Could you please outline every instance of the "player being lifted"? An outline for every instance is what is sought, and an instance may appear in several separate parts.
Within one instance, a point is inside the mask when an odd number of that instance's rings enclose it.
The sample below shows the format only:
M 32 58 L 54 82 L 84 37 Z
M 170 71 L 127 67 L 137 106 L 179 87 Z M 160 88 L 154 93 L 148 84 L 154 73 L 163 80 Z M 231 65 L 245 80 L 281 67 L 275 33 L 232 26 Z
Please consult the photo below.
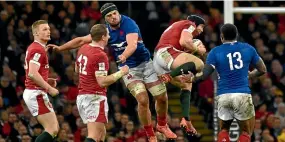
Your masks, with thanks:
M 229 135 L 229 130 L 233 119 L 237 119 L 237 120 L 242 131 L 238 141 L 241 142 L 251 142 L 250 138 L 254 128 L 255 115 L 254 106 L 252 100 L 251 93 L 248 82 L 248 78 L 254 78 L 262 75 L 266 73 L 266 67 L 263 61 L 257 53 L 255 49 L 247 43 L 237 42 L 238 31 L 235 25 L 231 24 L 226 24 L 221 27 L 221 40 L 223 44 L 212 49 L 208 55 L 205 66 L 202 72 L 202 75 L 198 76 L 197 75 L 193 78 L 192 82 L 199 82 L 205 79 L 216 69 L 218 73 L 218 85 L 217 96 L 215 99 L 218 109 L 218 116 L 220 119 L 220 131 L 218 135 L 218 142 L 230 142 Z M 254 65 L 256 69 L 248 73 L 250 65 Z
M 54 96 L 58 94 L 58 90 L 54 88 L 56 85 L 56 80 L 54 79 L 48 78 L 49 72 L 49 67 L 46 44 L 50 39 L 50 28 L 47 21 L 42 20 L 38 20 L 32 24 L 32 31 L 34 39 L 34 42 L 30 44 L 26 51 L 25 62 L 25 69 L 26 73 L 25 88 L 23 95 L 23 98 L 28 108 L 32 115 L 36 117 L 39 123 L 43 126 L 45 131 L 40 135 L 36 138 L 36 142 L 52 142 L 54 138 L 57 134 L 59 130 L 59 127 L 57 119 L 52 106 L 48 99 L 47 91 L 50 95 Z
M 122 64 L 119 65 L 119 69 L 124 64 L 128 65 L 130 69 L 129 74 L 124 76 L 123 77 L 124 82 L 130 92 L 136 99 L 138 103 L 138 115 L 141 123 L 146 131 L 149 141 L 153 142 L 157 141 L 151 121 L 151 113 L 149 107 L 149 99 L 146 88 L 153 95 L 156 101 L 157 122 L 158 122 L 156 127 L 158 131 L 164 134 L 167 138 L 172 139 L 178 138 L 169 128 L 167 124 L 167 120 L 168 100 L 166 92 L 166 87 L 163 82 L 160 82 L 154 69 L 150 54 L 148 50 L 145 46 L 143 42 L 142 37 L 138 25 L 131 18 L 124 15 L 119 14 L 117 7 L 112 3 L 107 3 L 102 6 L 100 10 L 106 22 L 109 31 L 110 37 L 108 44 L 114 51 L 114 55 L 115 59 L 120 61 Z M 85 43 L 90 43 L 92 39 L 90 35 L 85 36 L 76 38 L 63 45 L 58 47 L 54 45 L 50 45 L 59 51 L 69 49 L 77 48 Z
M 106 87 L 110 85 L 120 79 L 124 75 L 128 74 L 129 69 L 127 65 L 121 67 L 120 71 L 110 75 L 107 75 L 109 68 L 109 63 L 107 55 L 104 51 L 104 47 L 108 44 L 109 34 L 106 26 L 102 24 L 97 24 L 92 27 L 90 32 L 92 39 L 92 43 L 83 45 L 79 50 L 77 54 L 77 58 L 75 66 L 75 72 L 79 73 L 79 83 L 78 87 L 79 89 L 79 93 L 77 97 L 77 105 L 80 115 L 82 119 L 85 124 L 87 123 L 88 135 L 84 142 L 100 142 L 105 140 L 106 131 L 105 124 L 108 120 L 108 106 L 106 94 Z
M 182 83 L 180 75 L 189 71 L 193 73 L 200 72 L 204 65 L 203 61 L 197 57 L 192 54 L 196 53 L 199 55 L 203 55 L 206 51 L 204 46 L 199 39 L 195 41 L 192 38 L 202 33 L 205 25 L 205 21 L 202 17 L 195 15 L 189 15 L 186 20 L 182 20 L 174 23 L 165 30 L 160 39 L 158 44 L 155 49 L 154 58 L 154 67 L 157 73 L 165 82 L 169 82 L 176 86 L 180 87 L 182 89 L 180 97 L 183 119 L 182 117 L 180 125 L 183 129 L 183 130 L 189 134 L 197 133 L 195 129 L 192 125 L 189 117 L 190 107 L 190 101 L 192 85 L 191 83 Z

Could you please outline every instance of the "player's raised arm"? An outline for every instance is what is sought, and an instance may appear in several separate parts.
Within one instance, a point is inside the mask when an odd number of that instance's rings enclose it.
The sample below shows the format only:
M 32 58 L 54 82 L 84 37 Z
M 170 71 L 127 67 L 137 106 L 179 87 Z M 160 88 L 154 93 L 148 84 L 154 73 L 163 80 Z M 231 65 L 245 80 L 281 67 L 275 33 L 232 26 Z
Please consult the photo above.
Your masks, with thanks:
M 52 44 L 46 45 L 50 48 L 54 48 L 52 49 L 59 51 L 69 50 L 73 49 L 78 48 L 87 43 L 89 43 L 93 40 L 92 39 L 90 34 L 82 37 L 79 37 L 75 38 L 68 42 L 60 46 L 59 46 Z
M 123 76 L 127 74 L 128 74 L 129 70 L 129 67 L 127 65 L 123 66 L 120 70 L 121 71 L 117 71 L 117 72 L 107 76 L 105 76 L 106 72 L 107 71 L 101 72 L 103 71 L 96 71 L 95 74 L 97 81 L 101 88 L 102 87 L 107 87 L 112 84 L 118 80 Z

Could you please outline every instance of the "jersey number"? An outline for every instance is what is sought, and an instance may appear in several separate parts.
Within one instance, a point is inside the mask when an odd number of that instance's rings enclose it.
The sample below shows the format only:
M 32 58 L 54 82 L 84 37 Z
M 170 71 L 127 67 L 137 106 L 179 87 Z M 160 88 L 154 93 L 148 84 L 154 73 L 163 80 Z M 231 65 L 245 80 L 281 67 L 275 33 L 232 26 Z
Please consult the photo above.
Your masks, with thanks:
M 85 56 L 84 56 L 81 54 L 77 60 L 79 63 L 79 73 L 85 75 L 87 75 L 86 69 L 87 61 L 88 63 L 88 58 Z M 82 59 L 84 60 L 83 63 L 84 61 L 83 66 L 82 68 L 82 61 L 81 63 Z
M 228 59 L 229 57 L 229 62 L 230 70 L 239 69 L 241 69 L 243 66 L 243 62 L 241 58 L 241 53 L 239 52 L 234 52 L 233 54 L 231 53 L 227 54 Z M 236 61 L 240 62 L 234 65 L 233 62 L 233 58 L 236 58 Z

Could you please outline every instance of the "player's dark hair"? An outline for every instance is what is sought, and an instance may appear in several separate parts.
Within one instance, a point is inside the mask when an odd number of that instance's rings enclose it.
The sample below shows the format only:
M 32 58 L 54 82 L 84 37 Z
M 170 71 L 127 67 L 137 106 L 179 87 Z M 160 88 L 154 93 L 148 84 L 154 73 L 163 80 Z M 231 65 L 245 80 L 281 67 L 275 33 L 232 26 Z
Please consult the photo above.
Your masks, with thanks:
M 234 24 L 226 23 L 228 24 L 225 24 L 221 27 L 220 31 L 222 35 L 223 33 L 223 36 L 224 40 L 236 40 L 238 36 L 238 32 L 237 28 Z
M 204 24 L 205 26 L 205 21 L 201 16 L 197 15 L 189 15 L 187 18 L 187 20 L 194 22 L 196 25 L 197 26 L 201 24 Z
M 97 42 L 101 40 L 102 38 L 102 36 L 107 36 L 107 29 L 106 25 L 102 24 L 98 24 L 94 25 L 91 29 L 90 32 L 92 39 L 92 40 Z

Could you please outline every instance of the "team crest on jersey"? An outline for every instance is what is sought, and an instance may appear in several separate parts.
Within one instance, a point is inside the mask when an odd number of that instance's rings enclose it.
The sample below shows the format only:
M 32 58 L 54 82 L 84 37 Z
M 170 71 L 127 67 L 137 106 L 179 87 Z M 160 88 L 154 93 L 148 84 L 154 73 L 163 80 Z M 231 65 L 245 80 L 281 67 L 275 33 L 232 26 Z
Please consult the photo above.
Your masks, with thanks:
M 99 63 L 99 70 L 105 70 L 105 63 L 103 62 L 101 63 Z

